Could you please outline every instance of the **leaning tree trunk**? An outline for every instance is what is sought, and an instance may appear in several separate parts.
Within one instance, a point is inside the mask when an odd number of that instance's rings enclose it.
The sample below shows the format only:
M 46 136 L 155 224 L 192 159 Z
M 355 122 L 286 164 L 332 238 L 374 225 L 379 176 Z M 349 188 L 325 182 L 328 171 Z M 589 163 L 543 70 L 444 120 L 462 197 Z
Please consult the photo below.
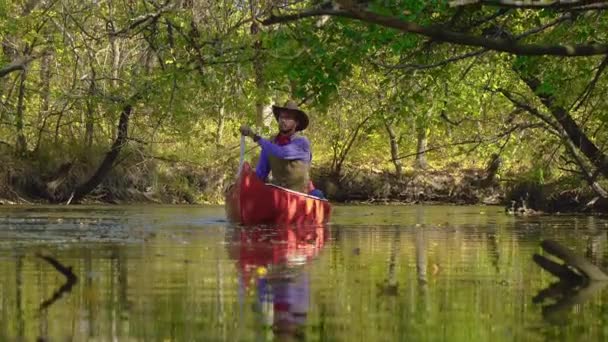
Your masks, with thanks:
M 556 104 L 553 97 L 546 94 L 540 93 L 538 96 L 543 104 L 548 108 L 551 114 L 557 121 L 575 147 L 582 152 L 604 177 L 608 178 L 608 158 L 589 138 L 582 130 L 574 120 L 568 111 L 564 108 Z M 525 76 L 519 73 L 520 78 L 525 82 L 534 93 L 536 93 L 541 83 L 538 79 Z
M 115 161 L 124 145 L 127 141 L 128 135 L 128 126 L 130 117 L 132 110 L 132 104 L 128 104 L 124 106 L 120 116 L 118 125 L 117 136 L 109 152 L 107 152 L 104 159 L 95 173 L 90 179 L 76 188 L 70 198 L 65 198 L 64 200 L 75 202 L 79 201 L 88 194 L 100 184 L 112 168 Z
M 575 162 L 578 166 L 583 176 L 587 182 L 597 195 L 603 198 L 608 198 L 608 193 L 597 180 L 597 174 L 595 174 L 589 170 L 582 156 L 578 155 L 581 153 L 567 137 L 563 137 L 567 151 L 569 152 Z

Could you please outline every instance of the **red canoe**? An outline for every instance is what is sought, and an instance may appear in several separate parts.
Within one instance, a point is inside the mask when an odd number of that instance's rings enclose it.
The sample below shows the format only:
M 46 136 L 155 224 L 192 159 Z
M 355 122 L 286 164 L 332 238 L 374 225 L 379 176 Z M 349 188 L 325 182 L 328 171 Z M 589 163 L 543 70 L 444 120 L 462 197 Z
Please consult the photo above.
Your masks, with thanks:
M 329 220 L 331 209 L 330 203 L 326 200 L 273 185 L 265 183 L 258 179 L 248 163 L 244 163 L 239 177 L 236 182 L 226 193 L 226 213 L 229 221 L 246 225 L 267 224 L 292 224 L 317 225 L 325 223 Z

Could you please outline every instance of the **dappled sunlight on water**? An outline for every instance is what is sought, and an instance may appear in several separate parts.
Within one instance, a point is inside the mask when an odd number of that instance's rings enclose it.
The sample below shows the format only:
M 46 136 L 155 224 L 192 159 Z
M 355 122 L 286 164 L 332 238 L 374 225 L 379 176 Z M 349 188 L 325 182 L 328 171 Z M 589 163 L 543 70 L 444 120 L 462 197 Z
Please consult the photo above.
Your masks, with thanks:
M 606 290 L 600 287 L 581 303 L 569 305 L 567 300 L 554 307 L 554 299 L 533 304 L 532 298 L 556 280 L 532 262 L 532 254 L 541 253 L 539 242 L 550 237 L 600 265 L 606 265 L 608 220 L 599 217 L 569 216 L 511 217 L 497 207 L 419 206 L 335 206 L 331 224 L 326 227 L 232 227 L 225 222 L 223 208 L 189 206 L 93 207 L 0 207 L 0 340 L 34 340 L 39 337 L 55 340 L 309 340 L 384 341 L 407 340 L 546 340 L 551 339 L 606 340 Z M 69 271 L 77 278 L 68 288 Z

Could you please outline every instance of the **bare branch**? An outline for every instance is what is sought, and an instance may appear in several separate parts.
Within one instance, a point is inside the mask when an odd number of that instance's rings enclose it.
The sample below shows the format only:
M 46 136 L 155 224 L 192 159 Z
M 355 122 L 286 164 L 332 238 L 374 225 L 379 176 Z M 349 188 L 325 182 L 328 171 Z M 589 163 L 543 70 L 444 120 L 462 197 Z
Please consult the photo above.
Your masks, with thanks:
M 601 170 L 597 168 L 594 173 L 590 172 L 586 166 L 582 158 L 579 154 L 576 147 L 569 139 L 565 138 L 565 145 L 568 151 L 573 158 L 580 170 L 579 172 L 585 179 L 589 185 L 595 192 L 597 194 L 603 198 L 608 198 L 608 193 L 596 180 L 599 175 Z
M 13 72 L 17 71 L 24 70 L 28 64 L 36 58 L 35 56 L 25 56 L 27 57 L 22 57 L 5 66 L 0 69 L 0 78 L 1 78 Z
M 474 144 L 476 145 L 473 149 L 479 146 L 480 144 L 498 141 L 504 137 L 508 137 L 514 132 L 520 130 L 542 128 L 547 127 L 539 123 L 535 123 L 531 124 L 527 124 L 525 125 L 517 124 L 511 127 L 505 131 L 492 137 L 484 139 L 477 138 L 466 140 L 456 142 L 433 147 L 427 149 L 423 151 L 418 152 L 400 156 L 394 159 L 398 160 L 403 159 L 432 151 L 440 150 L 445 148 L 462 145 L 469 145 Z M 391 157 L 390 161 L 394 160 Z
M 591 82 L 586 86 L 584 90 L 572 105 L 576 105 L 573 110 L 575 111 L 579 109 L 582 104 L 587 100 L 592 93 L 602 73 L 608 65 L 608 55 L 607 54 L 598 67 L 595 75 Z
M 601 10 L 608 9 L 608 3 L 604 3 L 597 3 L 584 6 L 582 6 L 571 9 L 573 11 L 584 11 L 597 10 Z
M 558 136 L 562 137 L 562 135 L 558 133 L 563 130 L 552 120 L 546 115 L 543 114 L 537 109 L 533 107 L 529 104 L 522 102 L 516 99 L 513 94 L 505 89 L 497 89 L 501 93 L 518 108 L 526 110 L 527 112 L 540 119 L 554 129 Z
M 167 12 L 171 10 L 172 6 L 165 5 L 153 13 L 148 13 L 132 19 L 130 24 L 126 27 L 119 30 L 111 33 L 110 36 L 118 36 L 123 35 L 133 30 L 139 26 L 145 23 L 149 23 L 156 19 L 158 19 L 162 14 Z

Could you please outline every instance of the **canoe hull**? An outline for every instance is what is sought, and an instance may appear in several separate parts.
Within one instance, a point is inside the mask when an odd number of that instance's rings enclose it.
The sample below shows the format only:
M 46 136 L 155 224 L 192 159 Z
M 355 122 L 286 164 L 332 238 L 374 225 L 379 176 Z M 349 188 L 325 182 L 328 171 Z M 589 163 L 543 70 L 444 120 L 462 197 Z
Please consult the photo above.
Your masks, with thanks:
M 329 219 L 331 212 L 329 201 L 279 187 L 266 184 L 258 179 L 248 163 L 245 163 L 235 184 L 226 192 L 226 213 L 229 221 L 246 225 L 267 224 L 288 224 L 317 225 L 326 223 Z

